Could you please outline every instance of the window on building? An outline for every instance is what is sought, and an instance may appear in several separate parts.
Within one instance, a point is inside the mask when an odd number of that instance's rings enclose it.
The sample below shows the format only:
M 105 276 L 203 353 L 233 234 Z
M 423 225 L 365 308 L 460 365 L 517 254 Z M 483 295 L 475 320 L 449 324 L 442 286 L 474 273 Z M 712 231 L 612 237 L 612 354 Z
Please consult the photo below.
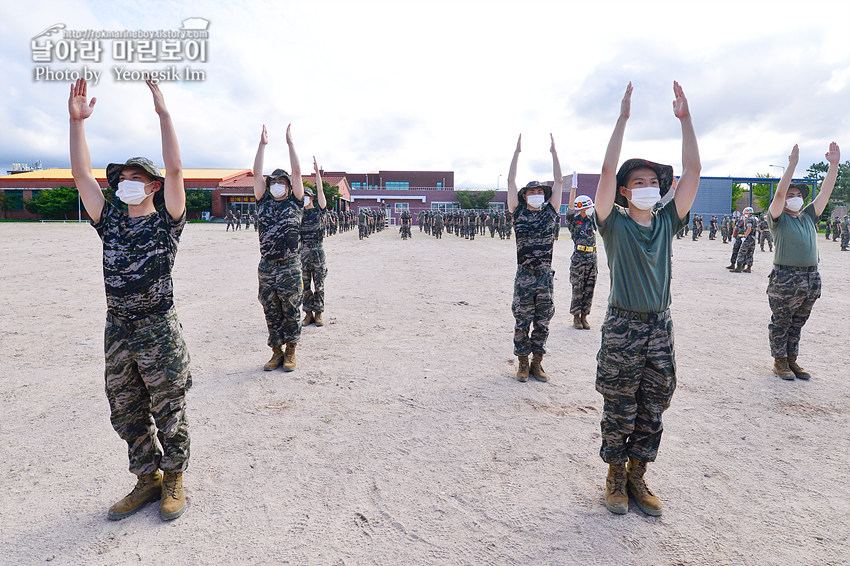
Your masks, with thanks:
M 4 190 L 7 197 L 7 211 L 20 211 L 24 209 L 23 204 L 23 190 Z
M 438 190 L 442 189 L 442 182 L 438 182 L 436 183 L 437 187 Z
M 407 203 L 395 203 L 394 205 L 395 213 L 398 214 L 402 212 L 404 210 L 409 210 L 409 204 Z
M 569 204 L 561 204 L 559 212 L 562 215 L 566 215 L 568 212 Z
M 352 182 L 351 185 L 351 189 L 352 189 L 356 190 L 361 188 L 361 183 L 359 182 Z
M 409 182 L 386 182 L 384 187 L 388 190 L 409 190 Z
M 461 208 L 457 202 L 431 202 L 431 210 L 439 210 L 444 212 L 458 210 Z

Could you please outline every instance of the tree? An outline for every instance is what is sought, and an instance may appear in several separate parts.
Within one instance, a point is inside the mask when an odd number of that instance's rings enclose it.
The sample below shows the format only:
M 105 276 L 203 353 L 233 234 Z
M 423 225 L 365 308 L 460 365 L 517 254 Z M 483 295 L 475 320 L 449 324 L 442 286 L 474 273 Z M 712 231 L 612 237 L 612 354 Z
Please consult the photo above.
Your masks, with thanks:
M 327 203 L 327 210 L 334 210 L 341 195 L 337 186 L 332 186 L 329 182 L 322 180 L 323 188 Z M 315 190 L 315 184 L 308 181 L 304 181 L 305 186 Z
M 770 205 L 771 197 L 771 184 L 767 183 L 757 183 L 752 185 L 753 197 L 754 203 L 763 211 L 767 209 Z M 764 174 L 757 173 L 755 177 L 762 178 L 771 178 L 771 175 L 766 173 Z
M 79 205 L 77 192 L 75 189 L 62 186 L 57 188 L 40 190 L 33 199 L 24 202 L 24 207 L 30 212 L 51 219 L 67 219 L 69 213 L 77 211 Z
M 736 208 L 736 204 L 740 198 L 744 195 L 746 191 L 741 183 L 732 183 L 732 194 L 731 199 L 730 212 L 734 212 Z
M 850 161 L 846 161 L 839 165 L 838 175 L 836 181 L 832 194 L 822 217 L 824 219 L 828 219 L 834 206 L 850 205 Z M 828 163 L 822 161 L 813 164 L 808 168 L 806 178 L 818 179 L 821 183 L 828 169 Z
M 186 209 L 187 213 L 198 213 L 211 210 L 212 202 L 211 191 L 199 189 L 186 189 Z M 200 214 L 199 214 L 192 215 L 199 218 Z
M 7 213 L 10 206 L 10 199 L 7 194 L 5 190 L 0 191 L 0 210 L 2 210 L 4 219 L 7 218 Z
M 487 209 L 490 202 L 495 195 L 495 190 L 485 190 L 483 191 L 456 191 L 456 195 L 459 203 L 462 209 Z

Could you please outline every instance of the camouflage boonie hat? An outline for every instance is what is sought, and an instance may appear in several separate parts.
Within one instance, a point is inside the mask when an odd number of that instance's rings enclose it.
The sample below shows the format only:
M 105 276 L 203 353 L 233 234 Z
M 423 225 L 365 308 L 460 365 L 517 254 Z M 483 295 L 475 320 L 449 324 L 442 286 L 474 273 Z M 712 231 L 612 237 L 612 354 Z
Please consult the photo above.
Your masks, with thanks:
M 628 201 L 620 192 L 619 188 L 625 186 L 628 174 L 635 169 L 642 168 L 647 168 L 653 170 L 658 178 L 660 193 L 662 199 L 672 185 L 673 175 L 673 170 L 672 166 L 660 164 L 643 159 L 636 159 L 630 159 L 624 162 L 617 173 L 617 184 L 615 198 L 615 203 L 624 208 L 628 208 Z
M 544 191 L 544 195 L 545 201 L 549 201 L 552 195 L 552 188 L 548 185 L 540 183 L 536 181 L 530 181 L 526 186 L 519 190 L 518 197 L 525 199 L 525 192 L 530 188 L 542 188 Z
M 134 157 L 129 159 L 124 163 L 109 163 L 106 169 L 106 173 L 108 184 L 113 192 L 113 203 L 120 208 L 125 209 L 127 205 L 118 199 L 115 195 L 122 171 L 126 168 L 131 167 L 139 168 L 156 180 L 162 183 L 161 189 L 154 194 L 153 205 L 158 209 L 165 205 L 164 196 L 164 177 L 158 167 L 149 159 L 145 157 Z
M 291 188 L 292 184 L 290 176 L 288 172 L 280 168 L 274 170 L 271 174 L 266 177 L 266 187 L 269 188 L 273 182 L 283 178 L 287 181 L 288 186 Z
M 304 188 L 304 194 L 310 196 L 310 197 L 314 197 L 315 195 L 314 191 L 308 186 L 305 185 Z

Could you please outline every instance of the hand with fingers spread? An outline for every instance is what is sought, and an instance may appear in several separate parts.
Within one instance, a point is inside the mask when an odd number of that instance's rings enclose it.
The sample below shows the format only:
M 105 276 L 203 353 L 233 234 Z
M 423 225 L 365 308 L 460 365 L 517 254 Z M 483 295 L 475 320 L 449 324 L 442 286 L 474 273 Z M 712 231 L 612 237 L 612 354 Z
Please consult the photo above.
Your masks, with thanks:
M 168 115 L 168 111 L 165 104 L 163 95 L 157 83 L 151 80 L 146 80 L 146 84 L 152 92 L 154 103 L 156 113 L 161 116 Z
M 840 161 L 840 148 L 836 142 L 831 142 L 829 146 L 829 150 L 825 155 L 826 160 L 831 164 L 838 164 Z
M 68 103 L 70 118 L 75 121 L 87 119 L 93 113 L 93 109 L 97 99 L 93 97 L 90 102 L 87 99 L 87 81 L 81 78 L 71 85 L 70 90 L 70 94 Z

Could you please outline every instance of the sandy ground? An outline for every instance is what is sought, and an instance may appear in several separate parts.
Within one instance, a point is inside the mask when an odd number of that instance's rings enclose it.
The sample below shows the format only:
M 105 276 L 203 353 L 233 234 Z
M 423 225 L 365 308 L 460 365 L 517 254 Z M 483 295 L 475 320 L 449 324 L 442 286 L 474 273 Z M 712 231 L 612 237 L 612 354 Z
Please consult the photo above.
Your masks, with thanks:
M 124 445 L 111 428 L 103 385 L 102 333 L 105 309 L 98 236 L 87 224 L 0 224 L 2 250 L 0 363 L 0 563 L 5 564 L 463 564 L 850 565 L 850 491 L 848 485 L 850 391 L 847 323 L 850 310 L 850 254 L 819 238 L 824 291 L 804 332 L 801 364 L 815 375 L 811 382 L 784 382 L 773 376 L 767 341 L 768 304 L 765 292 L 772 253 L 757 251 L 752 275 L 727 273 L 730 246 L 708 239 L 675 241 L 673 295 L 679 387 L 665 418 L 665 436 L 647 479 L 666 505 L 662 518 L 648 518 L 633 504 L 626 516 L 613 516 L 602 504 L 606 467 L 598 456 L 601 398 L 594 388 L 595 360 L 608 290 L 608 272 L 602 255 L 590 331 L 573 330 L 568 309 L 570 240 L 555 243 L 556 306 L 545 364 L 551 383 L 515 382 L 510 305 L 516 244 L 487 237 L 470 242 L 447 235 L 439 242 L 414 229 L 414 239 L 402 242 L 394 228 L 361 242 L 354 231 L 325 240 L 329 267 L 324 328 L 305 327 L 294 373 L 260 371 L 269 354 L 262 311 L 256 297 L 258 246 L 254 230 L 226 233 L 223 225 L 190 225 L 185 229 L 174 272 L 176 302 L 192 358 L 194 386 L 188 398 L 193 457 L 184 479 L 190 508 L 178 521 L 162 523 L 155 503 L 122 522 L 107 521 L 105 509 L 133 486 Z

